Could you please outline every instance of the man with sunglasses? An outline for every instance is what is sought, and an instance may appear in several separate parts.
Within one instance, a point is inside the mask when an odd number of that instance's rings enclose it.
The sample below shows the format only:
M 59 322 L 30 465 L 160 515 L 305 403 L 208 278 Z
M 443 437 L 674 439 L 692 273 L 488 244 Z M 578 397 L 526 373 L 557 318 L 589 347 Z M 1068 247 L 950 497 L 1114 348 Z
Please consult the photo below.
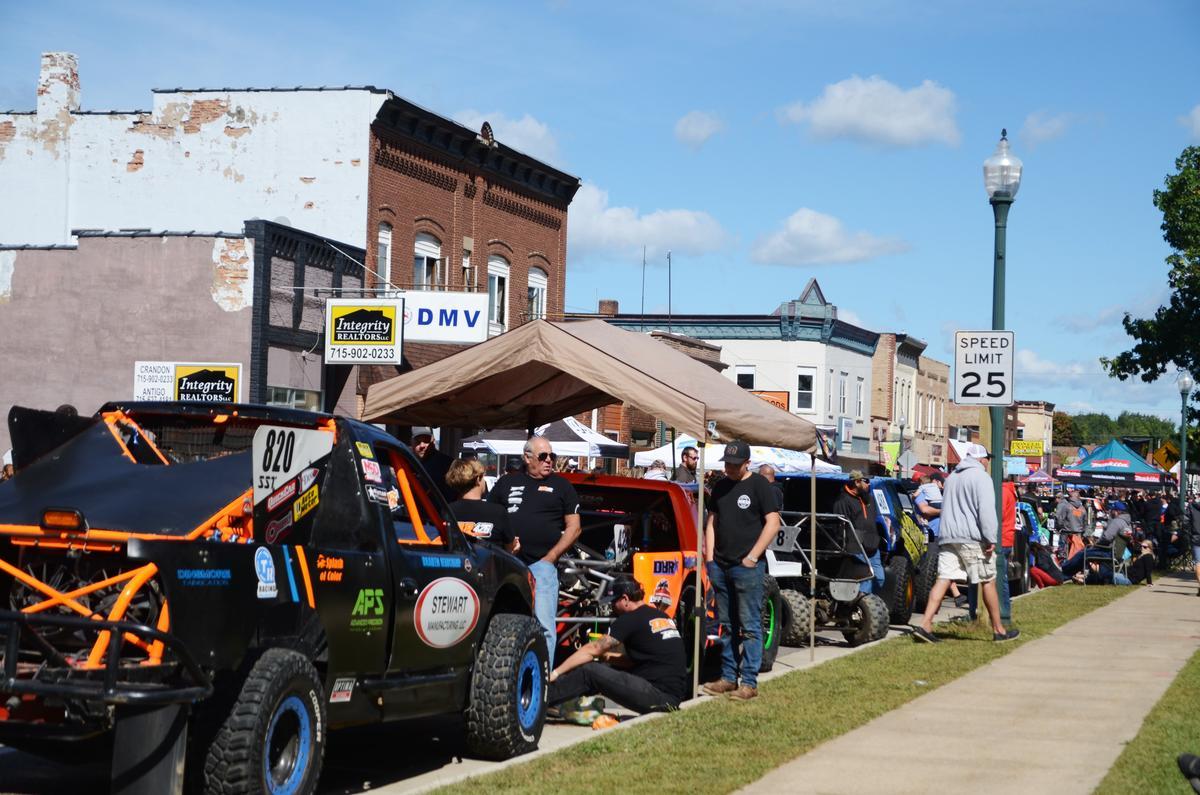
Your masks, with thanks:
M 546 634 L 549 662 L 552 667 L 556 643 L 556 612 L 559 594 L 557 561 L 578 539 L 581 531 L 578 495 L 570 482 L 553 472 L 557 457 L 546 438 L 535 435 L 525 443 L 523 455 L 525 467 L 523 471 L 505 474 L 495 484 L 488 496 L 490 502 L 506 506 L 513 532 L 519 541 L 519 557 L 528 565 L 535 582 L 535 613 Z
M 681 453 L 681 465 L 675 468 L 672 478 L 673 482 L 684 483 L 696 483 L 699 454 L 697 448 L 692 446 L 686 446 Z

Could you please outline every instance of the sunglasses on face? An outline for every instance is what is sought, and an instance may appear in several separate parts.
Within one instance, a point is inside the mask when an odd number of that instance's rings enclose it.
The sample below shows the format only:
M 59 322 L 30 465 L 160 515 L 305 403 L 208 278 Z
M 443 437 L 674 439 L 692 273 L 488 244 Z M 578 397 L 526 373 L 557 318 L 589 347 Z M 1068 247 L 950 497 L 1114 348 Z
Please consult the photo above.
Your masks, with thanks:
M 552 452 L 543 452 L 535 455 L 536 460 L 540 462 L 545 462 L 548 460 L 552 462 L 556 461 L 558 457 L 556 453 Z

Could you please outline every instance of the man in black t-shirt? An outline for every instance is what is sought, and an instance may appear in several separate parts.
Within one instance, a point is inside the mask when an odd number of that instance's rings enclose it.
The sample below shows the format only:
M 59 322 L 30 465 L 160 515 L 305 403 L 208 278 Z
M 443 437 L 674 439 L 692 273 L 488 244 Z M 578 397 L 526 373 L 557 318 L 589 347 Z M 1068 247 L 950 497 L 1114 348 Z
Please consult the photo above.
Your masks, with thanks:
M 552 666 L 556 642 L 556 615 L 559 591 L 557 561 L 576 541 L 580 534 L 579 498 L 571 483 L 553 472 L 556 457 L 547 438 L 536 436 L 527 441 L 524 451 L 525 470 L 507 474 L 497 481 L 488 496 L 488 501 L 506 507 L 513 530 L 519 542 L 519 555 L 528 565 L 536 584 L 535 613 L 546 634 L 549 660 Z
M 499 545 L 512 552 L 517 552 L 508 514 L 504 507 L 483 500 L 485 485 L 485 469 L 476 459 L 465 460 L 457 459 L 452 462 L 446 476 L 446 482 L 459 495 L 459 499 L 449 505 L 461 531 L 472 537 Z
M 661 611 L 645 604 L 643 587 L 631 577 L 624 575 L 615 580 L 611 590 L 614 608 L 618 616 L 607 635 L 580 648 L 551 672 L 547 705 L 552 706 L 586 695 L 599 694 L 640 714 L 675 710 L 687 695 L 688 681 L 686 654 L 683 642 L 675 622 Z M 621 644 L 624 648 L 623 660 L 629 664 L 629 670 L 621 670 L 594 659 L 611 655 Z
M 732 698 L 746 700 L 757 697 L 757 675 L 761 664 L 763 648 L 762 623 L 762 604 L 766 565 L 763 554 L 781 524 L 777 495 L 764 476 L 749 471 L 750 448 L 746 441 L 736 440 L 726 446 L 723 458 L 726 476 L 713 487 L 706 526 L 705 547 L 706 570 L 717 597 L 719 619 L 728 640 L 722 648 L 721 678 L 705 684 L 702 689 L 711 696 L 727 694 Z
M 448 501 L 455 499 L 456 495 L 446 482 L 445 478 L 452 461 L 450 457 L 438 449 L 435 445 L 431 427 L 415 427 L 412 433 L 412 449 L 421 462 L 434 484 Z

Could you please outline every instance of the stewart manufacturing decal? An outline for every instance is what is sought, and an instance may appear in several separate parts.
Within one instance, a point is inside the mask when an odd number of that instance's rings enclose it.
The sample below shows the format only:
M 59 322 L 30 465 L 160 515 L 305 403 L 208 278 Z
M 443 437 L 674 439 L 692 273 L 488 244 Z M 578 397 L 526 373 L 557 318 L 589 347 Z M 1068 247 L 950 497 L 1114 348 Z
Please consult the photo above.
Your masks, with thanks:
M 404 299 L 326 299 L 325 335 L 325 362 L 329 364 L 350 364 L 359 363 L 382 364 L 400 364 L 402 360 Z
M 417 633 L 422 642 L 433 648 L 448 648 L 470 637 L 478 621 L 480 613 L 480 601 L 475 591 L 463 581 L 452 577 L 444 577 L 433 581 L 424 588 L 417 600 L 414 612 L 414 622 Z
M 352 611 L 349 628 L 353 632 L 368 632 L 382 630 L 384 623 L 383 615 L 384 611 L 383 592 L 382 588 L 365 588 L 359 590 Z
M 294 526 L 292 512 L 287 512 L 275 520 L 268 522 L 265 529 L 264 540 L 268 543 L 274 543 L 286 536 L 288 531 Z
M 256 506 L 267 502 L 266 508 L 270 512 L 287 500 L 284 496 L 276 500 L 273 495 L 283 494 L 291 481 L 293 491 L 304 491 L 319 480 L 320 471 L 332 450 L 333 434 L 329 431 L 262 425 L 255 431 L 252 448 L 254 502 Z
M 355 678 L 336 678 L 330 692 L 329 703 L 345 703 L 351 700 L 355 684 Z
M 258 547 L 255 552 L 254 559 L 254 569 L 258 580 L 257 599 L 274 599 L 278 594 L 275 576 L 275 564 L 269 549 L 265 547 Z
M 319 501 L 318 486 L 314 485 L 297 499 L 293 505 L 293 514 L 294 520 L 298 522 L 318 505 Z
M 368 481 L 374 483 L 382 483 L 382 475 L 380 466 L 376 461 L 364 459 L 361 462 L 364 478 Z

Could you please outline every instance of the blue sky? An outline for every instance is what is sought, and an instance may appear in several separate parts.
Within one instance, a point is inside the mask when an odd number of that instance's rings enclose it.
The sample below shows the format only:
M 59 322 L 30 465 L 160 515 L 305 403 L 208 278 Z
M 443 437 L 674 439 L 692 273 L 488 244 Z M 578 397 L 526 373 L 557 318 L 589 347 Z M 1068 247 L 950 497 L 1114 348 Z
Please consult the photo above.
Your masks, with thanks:
M 592 312 L 598 298 L 617 298 L 626 312 L 641 306 L 641 246 L 649 250 L 646 310 L 666 309 L 665 250 L 674 251 L 673 308 L 680 312 L 768 312 L 815 276 L 845 317 L 873 330 L 909 332 L 928 341 L 930 353 L 948 361 L 953 330 L 990 326 L 992 217 L 982 186 L 981 166 L 1005 126 L 1026 171 L 1009 223 L 1008 327 L 1017 333 L 1017 397 L 1050 400 L 1069 410 L 1138 410 L 1176 417 L 1179 401 L 1172 382 L 1121 383 L 1103 377 L 1096 358 L 1125 349 L 1121 313 L 1147 314 L 1165 298 L 1165 246 L 1151 197 L 1183 148 L 1200 140 L 1200 5 L 1191 0 L 1097 1 L 848 0 L 640 2 L 320 3 L 0 2 L 0 107 L 32 108 L 39 52 L 56 48 L 79 54 L 85 109 L 145 108 L 151 87 L 375 84 L 468 124 L 489 118 L 499 138 L 581 177 L 585 183 L 571 209 L 567 306 Z

